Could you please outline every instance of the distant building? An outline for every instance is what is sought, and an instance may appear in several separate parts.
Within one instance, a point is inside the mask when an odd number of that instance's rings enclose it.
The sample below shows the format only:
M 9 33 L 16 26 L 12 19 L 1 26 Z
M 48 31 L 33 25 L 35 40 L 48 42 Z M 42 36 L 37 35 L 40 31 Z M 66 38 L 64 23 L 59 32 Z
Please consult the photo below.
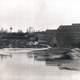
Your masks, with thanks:
M 46 33 L 44 32 L 36 32 L 35 34 L 38 39 L 38 42 L 41 44 L 47 44 L 46 37 Z
M 13 47 L 24 47 L 28 42 L 29 37 L 25 35 L 29 35 L 25 33 L 0 33 L 0 48 Z
M 53 47 L 56 47 L 57 40 L 56 39 L 56 31 L 58 30 L 45 30 L 47 31 L 38 32 L 34 32 L 28 33 L 30 32 L 24 33 L 20 31 L 16 33 L 17 32 L 0 32 L 0 48 L 13 47 L 27 47 L 28 44 L 31 44 L 29 45 L 34 44 L 32 45 L 41 44 L 45 44 L 49 45 Z
M 56 47 L 57 46 L 57 42 L 56 35 L 57 30 L 46 30 L 46 40 L 50 46 L 51 44 L 52 47 Z
M 51 45 L 49 46 L 55 47 L 57 42 L 56 37 L 56 31 L 58 30 L 45 30 L 47 31 L 40 32 L 36 32 L 36 37 L 37 35 L 38 41 L 39 43 L 44 44 Z
M 80 24 L 74 24 L 70 25 L 63 25 L 59 26 L 58 30 L 57 28 L 57 33 L 56 37 L 58 42 L 58 46 L 61 47 L 73 48 L 74 47 L 80 47 Z

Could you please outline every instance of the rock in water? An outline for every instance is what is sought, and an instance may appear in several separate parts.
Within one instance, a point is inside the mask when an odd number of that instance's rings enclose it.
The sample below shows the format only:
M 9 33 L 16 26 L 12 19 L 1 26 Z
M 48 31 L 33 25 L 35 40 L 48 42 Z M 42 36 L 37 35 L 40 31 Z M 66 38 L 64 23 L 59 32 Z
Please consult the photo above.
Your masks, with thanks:
M 74 48 L 70 50 L 72 51 L 70 52 L 69 53 L 69 54 L 73 60 L 80 60 L 80 49 L 78 48 Z
M 72 60 L 72 61 L 69 62 L 71 63 L 65 63 L 59 66 L 60 70 L 61 69 L 74 70 L 80 70 L 80 49 L 78 48 L 73 48 L 75 49 L 71 49 L 71 51 L 67 54 L 71 56 Z

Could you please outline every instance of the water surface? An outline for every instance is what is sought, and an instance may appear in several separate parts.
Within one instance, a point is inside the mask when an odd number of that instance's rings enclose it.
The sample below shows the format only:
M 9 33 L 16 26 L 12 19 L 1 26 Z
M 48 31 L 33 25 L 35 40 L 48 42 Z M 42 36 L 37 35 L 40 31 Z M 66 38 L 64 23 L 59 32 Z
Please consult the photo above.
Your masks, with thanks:
M 2 57 L 4 58 L 0 57 L 0 80 L 80 80 L 79 75 L 80 77 L 80 72 L 78 71 L 71 71 L 63 70 L 59 70 L 58 67 L 54 66 L 46 66 L 44 61 L 34 61 L 34 60 L 33 58 L 29 58 L 27 55 L 26 49 L 24 52 L 24 50 L 20 53 L 19 54 L 20 50 L 14 51 L 16 50 L 12 50 L 12 52 L 8 52 L 10 51 L 6 49 L 6 52 L 12 54 L 12 57 L 8 56 L 4 56 Z M 3 52 L 3 49 L 2 50 Z

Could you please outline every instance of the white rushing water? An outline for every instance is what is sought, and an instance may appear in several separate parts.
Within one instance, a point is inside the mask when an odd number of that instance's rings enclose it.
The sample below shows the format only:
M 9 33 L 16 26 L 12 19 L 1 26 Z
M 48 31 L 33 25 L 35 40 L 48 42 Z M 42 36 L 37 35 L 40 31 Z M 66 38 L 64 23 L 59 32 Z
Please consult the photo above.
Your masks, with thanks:
M 1 52 L 5 52 L 7 55 L 8 53 L 12 54 L 12 57 L 8 56 L 6 56 L 0 57 L 0 80 L 80 80 L 79 75 L 80 77 L 80 72 L 78 71 L 61 70 L 58 69 L 58 67 L 52 66 L 47 66 L 46 67 L 45 62 L 39 61 L 34 61 L 34 60 L 33 58 L 29 58 L 28 59 L 26 50 L 28 49 L 24 49 L 22 50 L 22 54 L 20 53 L 19 55 L 20 50 L 18 49 L 17 48 L 15 52 L 14 48 L 10 53 L 10 50 L 6 49 L 5 50 L 5 51 L 2 50 L 4 49 L 0 50 Z

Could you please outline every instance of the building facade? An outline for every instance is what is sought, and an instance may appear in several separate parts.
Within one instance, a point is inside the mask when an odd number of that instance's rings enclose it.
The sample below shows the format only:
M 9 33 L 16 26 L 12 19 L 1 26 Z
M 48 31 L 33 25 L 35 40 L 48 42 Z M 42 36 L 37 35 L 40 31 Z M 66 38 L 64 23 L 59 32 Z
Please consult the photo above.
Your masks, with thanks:
M 56 37 L 58 42 L 58 46 L 61 47 L 73 48 L 74 47 L 80 47 L 80 24 L 74 24 L 70 25 L 63 25 L 59 26 L 58 30 L 57 28 L 57 33 Z
M 57 43 L 56 34 L 57 30 L 46 30 L 46 40 L 49 45 L 53 47 L 57 47 Z

